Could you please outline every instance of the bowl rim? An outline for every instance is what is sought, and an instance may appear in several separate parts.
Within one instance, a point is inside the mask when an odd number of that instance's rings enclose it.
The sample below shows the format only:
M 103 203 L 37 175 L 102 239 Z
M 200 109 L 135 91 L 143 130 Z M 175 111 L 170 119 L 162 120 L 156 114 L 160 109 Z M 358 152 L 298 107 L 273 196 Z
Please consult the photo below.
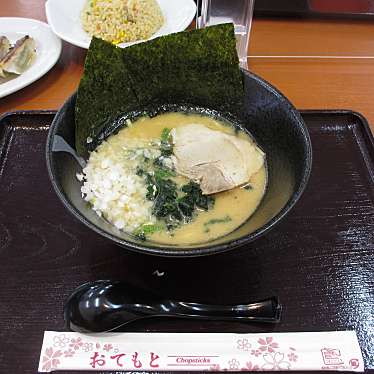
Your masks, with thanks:
M 57 113 L 50 127 L 47 138 L 46 147 L 46 161 L 48 174 L 55 192 L 63 204 L 68 210 L 72 214 L 82 223 L 98 234 L 108 239 L 126 249 L 135 252 L 162 257 L 197 257 L 222 253 L 235 248 L 241 247 L 261 237 L 267 233 L 280 221 L 287 216 L 290 211 L 301 197 L 307 185 L 312 169 L 312 146 L 310 136 L 305 123 L 300 114 L 290 101 L 278 90 L 265 80 L 249 71 L 242 69 L 243 74 L 249 77 L 271 92 L 288 106 L 293 117 L 299 123 L 299 127 L 306 145 L 305 164 L 305 168 L 297 190 L 293 194 L 284 207 L 271 219 L 264 225 L 251 233 L 231 241 L 202 247 L 185 247 L 181 246 L 177 248 L 169 247 L 143 245 L 127 241 L 109 233 L 92 223 L 81 214 L 69 201 L 59 187 L 52 169 L 52 141 L 57 131 L 57 126 L 56 124 L 62 109 L 74 98 L 76 92 L 67 100 Z

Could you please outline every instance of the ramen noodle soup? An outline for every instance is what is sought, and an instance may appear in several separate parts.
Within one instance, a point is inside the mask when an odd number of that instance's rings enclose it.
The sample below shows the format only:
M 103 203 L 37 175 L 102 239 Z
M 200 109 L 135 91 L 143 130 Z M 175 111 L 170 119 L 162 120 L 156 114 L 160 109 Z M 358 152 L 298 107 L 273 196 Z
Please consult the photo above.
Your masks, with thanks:
M 204 115 L 175 112 L 158 115 L 152 118 L 143 117 L 133 122 L 127 120 L 127 126 L 108 138 L 91 153 L 87 165 L 77 177 L 82 183 L 81 191 L 83 197 L 97 214 L 114 225 L 117 229 L 133 235 L 140 239 L 171 245 L 187 245 L 204 243 L 226 235 L 240 226 L 249 219 L 259 205 L 265 192 L 267 181 L 267 173 L 265 155 L 248 133 L 229 124 Z

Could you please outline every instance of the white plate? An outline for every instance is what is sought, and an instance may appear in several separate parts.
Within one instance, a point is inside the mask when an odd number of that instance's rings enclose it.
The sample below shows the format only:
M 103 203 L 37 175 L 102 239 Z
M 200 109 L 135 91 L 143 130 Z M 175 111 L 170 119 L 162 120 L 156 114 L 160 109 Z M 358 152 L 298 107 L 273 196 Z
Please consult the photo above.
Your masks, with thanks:
M 19 39 L 27 35 L 35 39 L 37 55 L 35 60 L 29 69 L 19 76 L 4 83 L 0 84 L 0 98 L 15 92 L 34 82 L 48 72 L 56 64 L 61 52 L 61 41 L 51 30 L 47 24 L 36 20 L 24 18 L 0 18 L 0 36 L 6 36 L 13 45 Z
M 80 17 L 81 10 L 82 10 L 86 0 L 49 0 L 45 3 L 47 20 L 53 31 L 62 39 L 74 45 L 88 49 L 90 44 L 91 38 L 83 29 Z M 160 36 L 185 30 L 191 24 L 196 12 L 196 6 L 194 0 L 157 0 L 165 18 L 165 24 L 151 38 Z M 125 47 L 135 43 L 123 43 L 118 46 Z

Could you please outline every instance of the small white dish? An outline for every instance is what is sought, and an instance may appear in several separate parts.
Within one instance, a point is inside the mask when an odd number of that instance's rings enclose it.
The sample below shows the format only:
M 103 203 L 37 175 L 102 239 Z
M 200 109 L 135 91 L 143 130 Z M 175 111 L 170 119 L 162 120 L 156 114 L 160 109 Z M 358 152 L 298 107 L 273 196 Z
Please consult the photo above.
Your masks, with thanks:
M 0 36 L 6 36 L 13 45 L 19 39 L 27 35 L 33 38 L 36 43 L 36 50 L 37 54 L 34 62 L 24 73 L 4 83 L 0 84 L 0 99 L 25 87 L 34 82 L 48 72 L 56 63 L 61 53 L 62 44 L 60 39 L 55 35 L 47 24 L 37 20 L 24 18 L 9 18 L 5 17 L 0 19 Z
M 47 20 L 53 31 L 62 39 L 74 45 L 88 49 L 91 41 L 91 36 L 85 32 L 82 26 L 80 15 L 86 0 L 47 0 L 45 5 Z M 157 0 L 160 6 L 162 12 L 165 18 L 165 23 L 150 39 L 164 35 L 179 32 L 185 30 L 191 23 L 196 13 L 196 3 L 192 0 Z M 134 43 L 122 43 L 118 45 L 121 47 L 125 47 L 142 41 L 138 41 Z

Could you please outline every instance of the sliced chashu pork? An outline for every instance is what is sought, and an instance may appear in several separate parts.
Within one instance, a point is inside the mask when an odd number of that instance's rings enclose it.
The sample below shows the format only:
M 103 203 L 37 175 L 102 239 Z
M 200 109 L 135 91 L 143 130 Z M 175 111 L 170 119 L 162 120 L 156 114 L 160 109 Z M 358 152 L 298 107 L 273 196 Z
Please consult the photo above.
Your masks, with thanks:
M 248 182 L 251 177 L 260 170 L 264 163 L 265 155 L 256 145 L 253 141 L 248 138 L 248 140 L 224 133 L 220 131 L 216 131 L 200 124 L 189 124 L 182 127 L 174 128 L 171 132 L 174 145 L 174 154 L 173 161 L 177 172 L 182 175 L 199 182 L 203 194 L 210 194 L 227 190 L 234 188 Z

